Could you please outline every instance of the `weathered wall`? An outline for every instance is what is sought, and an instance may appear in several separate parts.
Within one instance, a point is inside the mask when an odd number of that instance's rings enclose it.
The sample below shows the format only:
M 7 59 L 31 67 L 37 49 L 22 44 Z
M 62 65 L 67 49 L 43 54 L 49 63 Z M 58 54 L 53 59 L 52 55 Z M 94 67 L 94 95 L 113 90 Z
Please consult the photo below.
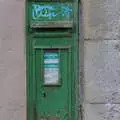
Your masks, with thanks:
M 84 76 L 81 82 L 83 87 L 83 98 L 84 96 L 83 105 L 84 109 L 83 114 L 84 120 L 119 120 L 120 118 L 120 57 L 120 12 L 119 14 L 120 6 L 120 0 L 82 0 L 82 14 L 83 30 L 83 34 L 81 30 L 80 32 L 81 34 L 80 39 L 84 38 L 84 59 L 80 57 L 81 64 L 80 68 L 84 68 Z M 25 84 L 25 68 L 24 45 L 24 0 L 0 0 L 0 61 L 0 120 L 26 120 L 26 105 Z M 81 47 L 81 51 L 83 51 L 82 46 Z
M 83 19 L 84 31 L 84 78 L 82 82 L 83 82 L 84 86 L 84 97 L 83 106 L 84 110 L 83 112 L 84 120 L 120 120 L 120 11 L 120 0 L 82 0 L 83 12 L 83 16 L 82 14 Z
M 0 0 L 0 120 L 25 120 L 26 116 L 26 106 L 25 85 L 25 68 L 24 45 L 24 0 Z

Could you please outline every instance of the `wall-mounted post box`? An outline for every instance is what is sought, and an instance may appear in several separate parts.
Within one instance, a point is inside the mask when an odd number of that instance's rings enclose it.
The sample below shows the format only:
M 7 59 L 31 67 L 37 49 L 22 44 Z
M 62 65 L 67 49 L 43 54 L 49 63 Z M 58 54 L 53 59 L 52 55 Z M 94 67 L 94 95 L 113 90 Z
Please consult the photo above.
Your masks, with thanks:
M 78 105 L 77 101 L 78 92 L 77 88 L 78 82 L 78 25 L 78 1 L 76 0 L 27 0 L 26 3 L 26 45 L 27 67 L 27 120 L 78 120 L 78 109 L 77 105 Z

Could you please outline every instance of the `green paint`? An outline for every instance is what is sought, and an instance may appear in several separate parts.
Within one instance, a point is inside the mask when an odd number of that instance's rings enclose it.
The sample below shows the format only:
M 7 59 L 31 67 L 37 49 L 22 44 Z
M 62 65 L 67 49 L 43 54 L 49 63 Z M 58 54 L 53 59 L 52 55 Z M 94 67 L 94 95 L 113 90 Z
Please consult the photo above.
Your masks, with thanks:
M 32 2 L 28 5 L 30 5 L 29 10 L 29 15 L 30 25 L 32 28 L 41 27 L 49 27 L 47 26 L 56 27 L 61 26 L 68 27 L 72 26 L 73 22 L 72 20 L 73 16 L 73 10 L 72 3 L 68 2 L 63 3 L 53 2 L 49 3 L 51 2 Z
M 34 2 L 30 1 L 26 1 L 26 44 L 27 78 L 27 120 L 47 120 L 48 118 L 52 119 L 61 120 L 78 120 L 78 106 L 78 85 L 78 50 L 79 46 L 78 41 L 78 0 L 67 2 Z M 59 71 L 58 76 L 56 71 L 56 79 L 53 73 L 53 80 L 57 81 L 54 85 L 54 82 L 48 85 L 45 84 L 45 69 L 50 70 L 50 69 L 54 71 L 55 69 Z M 55 62 L 47 63 L 44 61 L 48 59 L 52 59 L 53 61 L 59 59 L 55 64 Z M 67 15 L 65 8 L 70 10 Z M 38 8 L 36 13 L 35 8 L 35 4 Z M 49 55 L 45 55 L 46 51 L 50 53 Z M 40 10 L 41 6 L 45 8 L 45 9 Z M 49 27 L 51 29 L 45 29 Z M 74 22 L 74 27 L 73 25 Z
M 40 77 L 40 73 L 41 69 L 39 66 L 42 66 L 43 62 L 43 60 L 40 64 L 40 60 L 42 60 L 42 54 L 42 50 L 40 50 L 36 49 L 35 56 L 36 76 L 35 76 L 37 83 L 37 91 L 36 89 L 37 97 L 37 106 L 36 106 L 38 117 L 58 117 L 62 119 L 67 119 L 69 114 L 71 113 L 70 105 L 71 105 L 70 101 L 69 100 L 71 97 L 71 88 L 69 88 L 69 86 L 71 82 L 71 80 L 68 81 L 69 76 L 67 75 L 71 74 L 69 72 L 68 66 L 70 63 L 69 59 L 69 54 L 68 50 L 64 51 L 61 48 L 60 53 L 60 59 L 64 60 L 59 64 L 61 65 L 60 74 L 62 81 L 61 85 L 59 86 L 44 86 L 44 81 L 42 77 Z

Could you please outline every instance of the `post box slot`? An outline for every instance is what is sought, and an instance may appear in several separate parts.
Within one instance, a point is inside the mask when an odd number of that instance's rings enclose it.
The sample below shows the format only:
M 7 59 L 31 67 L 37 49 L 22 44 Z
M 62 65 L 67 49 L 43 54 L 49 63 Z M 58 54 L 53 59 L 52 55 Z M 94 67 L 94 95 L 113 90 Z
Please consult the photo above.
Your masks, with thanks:
M 33 28 L 32 31 L 34 33 L 43 33 L 41 32 L 46 33 L 44 32 L 48 33 L 46 32 L 52 33 L 65 32 L 69 32 L 70 34 L 73 30 L 70 28 L 46 28 L 48 29 L 44 28 Z

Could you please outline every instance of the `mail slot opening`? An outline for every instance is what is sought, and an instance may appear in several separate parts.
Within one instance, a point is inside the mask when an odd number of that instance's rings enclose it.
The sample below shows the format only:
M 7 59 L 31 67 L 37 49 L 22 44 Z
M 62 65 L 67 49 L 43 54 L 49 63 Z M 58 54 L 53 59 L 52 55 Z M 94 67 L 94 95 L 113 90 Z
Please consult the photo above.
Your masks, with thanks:
M 48 29 L 44 28 L 32 28 L 32 30 L 34 30 L 36 32 L 56 32 L 67 31 L 71 31 L 73 29 L 69 28 L 64 28 L 60 27 L 62 28 L 46 28 Z

